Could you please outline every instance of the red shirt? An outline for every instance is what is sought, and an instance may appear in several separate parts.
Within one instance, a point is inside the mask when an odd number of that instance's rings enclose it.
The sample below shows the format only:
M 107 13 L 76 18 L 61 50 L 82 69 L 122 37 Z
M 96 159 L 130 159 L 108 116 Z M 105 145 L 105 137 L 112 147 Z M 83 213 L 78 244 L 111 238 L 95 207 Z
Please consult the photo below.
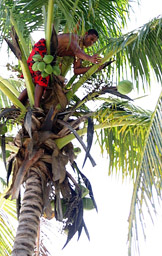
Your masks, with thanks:
M 32 78 L 35 85 L 38 84 L 40 86 L 47 87 L 49 82 L 50 75 L 46 76 L 48 77 L 42 78 L 41 73 L 40 71 L 34 71 L 32 70 L 32 66 L 34 63 L 34 61 L 32 59 L 33 55 L 38 54 L 40 54 L 43 58 L 45 54 L 46 56 L 47 51 L 46 46 L 46 40 L 44 39 L 40 39 L 34 46 L 28 58 L 27 62 Z M 24 75 L 20 76 L 23 77 L 23 76 Z

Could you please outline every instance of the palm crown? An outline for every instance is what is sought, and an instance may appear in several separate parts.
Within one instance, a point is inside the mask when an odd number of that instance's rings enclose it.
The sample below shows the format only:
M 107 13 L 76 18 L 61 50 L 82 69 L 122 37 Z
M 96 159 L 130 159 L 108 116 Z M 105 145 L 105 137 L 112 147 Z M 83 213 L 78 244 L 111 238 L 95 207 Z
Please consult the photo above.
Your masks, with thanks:
M 142 79 L 143 89 L 146 89 L 147 84 L 151 85 L 150 69 L 154 72 L 157 81 L 161 81 L 162 77 L 161 54 L 162 23 L 160 17 L 154 19 L 135 31 L 122 35 L 122 28 L 126 23 L 125 13 L 129 11 L 129 1 L 66 1 L 22 1 L 8 1 L 5 5 L 1 0 L 1 35 L 11 41 L 9 32 L 13 26 L 12 43 L 16 40 L 14 45 L 25 80 L 31 109 L 27 110 L 17 98 L 19 93 L 17 89 L 18 83 L 1 78 L 0 82 L 1 96 L 1 108 L 9 105 L 8 98 L 18 107 L 13 113 L 11 122 L 10 110 L 3 110 L 0 116 L 3 121 L 0 126 L 3 157 L 5 161 L 6 148 L 15 153 L 14 158 L 11 157 L 10 163 L 15 160 L 13 182 L 8 194 L 18 199 L 20 185 L 25 180 L 28 187 L 34 194 L 30 179 L 34 179 L 41 193 L 41 182 L 49 183 L 49 169 L 52 168 L 52 174 L 55 178 L 54 182 L 55 188 L 55 210 L 57 219 L 62 220 L 59 194 L 61 189 L 62 197 L 69 203 L 71 199 L 73 204 L 77 209 L 70 223 L 67 243 L 77 230 L 80 236 L 82 226 L 89 235 L 82 217 L 83 208 L 80 192 L 77 184 L 71 175 L 64 170 L 68 158 L 79 177 L 83 179 L 85 185 L 91 193 L 90 197 L 96 207 L 92 191 L 87 179 L 78 168 L 73 158 L 74 153 L 70 143 L 74 138 L 78 139 L 86 151 L 86 155 L 94 165 L 93 158 L 89 155 L 93 136 L 93 130 L 98 130 L 97 139 L 102 151 L 106 150 L 109 156 L 109 174 L 117 169 L 122 172 L 123 177 L 129 175 L 133 178 L 134 187 L 129 218 L 129 254 L 131 254 L 132 231 L 136 221 L 135 214 L 138 206 L 142 216 L 142 205 L 148 200 L 152 203 L 152 188 L 155 187 L 158 196 L 160 196 L 161 186 L 161 171 L 162 167 L 161 156 L 161 103 L 162 95 L 160 95 L 155 111 L 152 113 L 137 107 L 130 103 L 130 98 L 116 93 L 112 84 L 111 78 L 115 76 L 116 82 L 126 78 L 125 70 L 130 70 L 130 75 L 137 89 L 139 88 L 139 80 Z M 115 56 L 114 68 L 108 66 L 106 72 L 95 73 L 98 69 L 98 65 L 93 65 L 87 73 L 79 78 L 71 77 L 67 87 L 72 89 L 65 94 L 62 90 L 59 95 L 60 87 L 54 85 L 58 83 L 57 77 L 53 80 L 54 92 L 58 96 L 54 98 L 55 104 L 47 100 L 42 101 L 42 107 L 45 113 L 37 113 L 32 110 L 34 86 L 26 63 L 31 47 L 30 33 L 36 30 L 41 30 L 45 28 L 45 33 L 47 44 L 47 50 L 49 51 L 53 22 L 57 31 L 71 32 L 79 19 L 80 21 L 79 33 L 82 34 L 90 27 L 97 29 L 100 35 L 99 45 L 93 47 L 93 49 L 104 56 L 101 65 Z M 7 143 L 13 139 L 6 135 L 6 128 L 15 122 L 23 125 L 23 129 L 19 132 L 14 141 L 14 146 Z M 91 100 L 102 102 L 98 109 L 92 111 L 85 103 Z M 83 84 L 87 89 L 87 94 L 83 99 L 77 98 L 76 93 Z M 76 188 L 75 197 L 72 197 L 68 183 L 69 178 Z M 87 133 L 87 148 L 82 142 L 80 136 Z M 65 58 L 65 76 L 69 66 L 70 60 Z M 70 207 L 66 214 L 70 220 L 72 212 Z M 85 129 L 78 129 L 80 123 L 84 122 Z M 44 203 L 42 198 L 38 198 L 39 203 L 38 207 Z M 117 95 L 124 99 L 109 96 L 109 93 Z M 42 207 L 36 214 L 41 215 Z M 34 136 L 35 144 L 31 144 Z M 27 172 L 31 174 L 27 180 Z M 16 239 L 13 255 L 17 244 Z M 60 154 L 64 148 L 64 155 Z M 58 185 L 58 181 L 65 186 Z M 42 193 L 46 192 L 46 185 Z M 25 138 L 25 143 L 20 141 Z M 72 116 L 75 120 L 69 120 Z M 50 87 L 50 94 L 53 93 Z

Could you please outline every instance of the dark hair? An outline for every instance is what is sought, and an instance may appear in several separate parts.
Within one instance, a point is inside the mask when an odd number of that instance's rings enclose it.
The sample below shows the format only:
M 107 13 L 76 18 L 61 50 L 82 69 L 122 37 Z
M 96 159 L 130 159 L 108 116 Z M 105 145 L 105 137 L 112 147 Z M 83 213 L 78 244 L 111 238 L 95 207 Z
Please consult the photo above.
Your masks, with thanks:
M 95 34 L 99 39 L 99 35 L 98 32 L 94 29 L 89 29 L 88 31 L 88 35 L 90 35 Z

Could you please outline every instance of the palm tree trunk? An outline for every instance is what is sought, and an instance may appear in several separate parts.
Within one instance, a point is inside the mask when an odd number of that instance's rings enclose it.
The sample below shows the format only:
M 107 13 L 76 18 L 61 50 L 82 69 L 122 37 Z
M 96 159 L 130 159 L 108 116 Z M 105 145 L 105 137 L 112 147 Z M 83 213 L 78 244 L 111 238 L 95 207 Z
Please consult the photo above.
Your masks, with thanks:
M 35 244 L 36 242 L 37 232 L 39 224 L 43 206 L 43 199 L 42 184 L 41 179 L 38 174 L 34 171 L 32 170 L 26 182 L 26 187 L 23 200 L 19 219 L 19 223 L 12 253 L 11 255 L 14 256 L 29 256 L 33 255 Z

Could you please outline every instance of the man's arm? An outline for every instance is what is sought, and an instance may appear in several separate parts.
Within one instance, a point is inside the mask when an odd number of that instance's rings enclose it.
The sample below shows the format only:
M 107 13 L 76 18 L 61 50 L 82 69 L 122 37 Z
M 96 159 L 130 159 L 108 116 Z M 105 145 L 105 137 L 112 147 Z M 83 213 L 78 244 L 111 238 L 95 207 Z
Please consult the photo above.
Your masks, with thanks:
M 86 60 L 94 64 L 97 64 L 101 62 L 101 57 L 97 54 L 93 54 L 95 55 L 91 56 L 87 54 L 79 47 L 74 53 L 76 57 L 80 58 L 78 59 Z
M 74 53 L 74 55 L 80 59 L 90 61 L 92 63 L 96 64 L 100 63 L 101 59 L 101 57 L 97 54 L 93 54 L 95 55 L 91 56 L 85 53 L 80 47 L 78 43 L 78 37 L 77 35 L 73 35 L 71 39 L 70 48 Z
M 74 74 L 77 75 L 83 74 L 87 72 L 92 66 L 88 67 L 82 67 L 82 63 L 81 59 L 77 59 L 79 60 L 74 60 Z
M 74 65 L 74 71 L 75 75 L 78 75 L 86 73 L 92 66 L 87 67 L 83 67 L 82 64 L 82 60 L 80 59 L 76 60 L 75 58 Z M 106 62 L 100 66 L 96 72 L 101 70 L 103 69 L 115 61 L 115 59 L 113 60 L 109 60 L 111 61 Z

